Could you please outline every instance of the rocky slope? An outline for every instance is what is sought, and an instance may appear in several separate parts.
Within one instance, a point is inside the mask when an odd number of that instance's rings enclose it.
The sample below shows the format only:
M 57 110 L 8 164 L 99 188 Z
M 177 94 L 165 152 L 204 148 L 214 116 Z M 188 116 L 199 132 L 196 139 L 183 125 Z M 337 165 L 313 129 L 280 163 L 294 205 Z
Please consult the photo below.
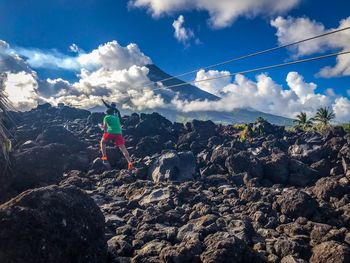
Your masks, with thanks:
M 66 107 L 61 110 L 44 104 L 33 111 L 13 114 L 17 127 L 8 125 L 13 135 L 14 150 L 12 156 L 11 174 L 1 169 L 4 183 L 0 187 L 0 258 L 0 262 L 41 262 L 285 262 L 350 262 L 350 137 L 341 128 L 335 128 L 324 134 L 286 131 L 281 127 L 264 122 L 250 125 L 250 130 L 245 141 L 241 141 L 241 131 L 231 126 L 219 126 L 209 121 L 193 121 L 185 125 L 173 123 L 156 113 L 124 116 L 124 132 L 129 150 L 135 161 L 135 169 L 130 172 L 126 170 L 126 162 L 112 144 L 107 148 L 112 169 L 108 171 L 99 158 L 98 143 L 102 134 L 97 125 L 104 115 Z

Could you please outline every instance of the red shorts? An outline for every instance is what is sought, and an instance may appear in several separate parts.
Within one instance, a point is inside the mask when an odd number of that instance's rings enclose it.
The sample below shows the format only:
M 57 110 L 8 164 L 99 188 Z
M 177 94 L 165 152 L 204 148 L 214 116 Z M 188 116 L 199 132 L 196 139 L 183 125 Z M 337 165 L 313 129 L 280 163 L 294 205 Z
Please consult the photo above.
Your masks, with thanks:
M 120 134 L 114 134 L 108 133 L 104 133 L 103 135 L 103 139 L 106 141 L 111 141 L 116 142 L 114 143 L 118 146 L 120 146 L 125 144 L 125 141 L 122 135 Z

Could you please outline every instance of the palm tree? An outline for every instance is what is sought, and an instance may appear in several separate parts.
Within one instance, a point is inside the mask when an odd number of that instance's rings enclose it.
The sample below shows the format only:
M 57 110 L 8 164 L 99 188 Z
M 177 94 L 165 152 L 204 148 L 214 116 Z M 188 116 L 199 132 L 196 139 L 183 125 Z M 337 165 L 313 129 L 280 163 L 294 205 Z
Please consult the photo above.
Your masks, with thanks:
M 0 161 L 5 160 L 7 163 L 8 157 L 8 153 L 10 150 L 10 142 L 7 137 L 6 130 L 2 122 L 2 118 L 8 116 L 9 104 L 7 99 L 4 93 L 0 87 L 0 142 L 1 146 L 0 157 Z
M 329 126 L 331 121 L 335 119 L 336 116 L 332 109 L 328 107 L 329 108 L 325 107 L 324 108 L 320 108 L 318 109 L 314 118 L 315 121 L 323 126 Z
M 295 126 L 303 129 L 308 128 L 310 128 L 313 124 L 313 119 L 311 118 L 308 119 L 307 117 L 307 113 L 305 112 L 300 112 L 296 117 L 296 119 L 292 121 L 297 125 Z

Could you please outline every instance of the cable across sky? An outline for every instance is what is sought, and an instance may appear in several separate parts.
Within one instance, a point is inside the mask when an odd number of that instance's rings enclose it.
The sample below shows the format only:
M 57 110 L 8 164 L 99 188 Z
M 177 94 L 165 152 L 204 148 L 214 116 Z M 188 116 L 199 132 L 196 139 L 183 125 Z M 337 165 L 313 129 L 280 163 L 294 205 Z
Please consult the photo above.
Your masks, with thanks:
M 233 73 L 216 77 L 199 80 L 192 81 L 190 82 L 186 82 L 174 85 L 169 86 L 165 86 L 161 88 L 151 89 L 154 90 L 167 89 L 169 88 L 183 86 L 190 84 L 194 84 L 207 81 L 218 79 L 235 76 L 236 75 L 241 74 L 245 74 L 264 70 L 271 69 L 288 66 L 291 65 L 303 63 L 312 61 L 319 60 L 342 55 L 350 54 L 350 49 L 349 51 L 339 52 L 320 56 L 303 59 L 289 62 L 272 65 L 257 68 L 238 72 Z
M 235 58 L 221 62 L 206 66 L 198 68 L 197 69 L 186 72 L 176 75 L 157 81 L 151 81 L 146 83 L 138 88 L 142 88 L 142 86 L 148 86 L 158 82 L 161 82 L 173 79 L 191 74 L 196 72 L 200 70 L 204 70 L 231 63 L 251 57 L 252 57 L 275 51 L 302 43 L 330 35 L 344 31 L 350 29 L 350 25 L 349 27 L 346 27 L 314 36 L 294 42 L 287 44 L 278 46 L 268 49 L 249 54 L 245 55 Z

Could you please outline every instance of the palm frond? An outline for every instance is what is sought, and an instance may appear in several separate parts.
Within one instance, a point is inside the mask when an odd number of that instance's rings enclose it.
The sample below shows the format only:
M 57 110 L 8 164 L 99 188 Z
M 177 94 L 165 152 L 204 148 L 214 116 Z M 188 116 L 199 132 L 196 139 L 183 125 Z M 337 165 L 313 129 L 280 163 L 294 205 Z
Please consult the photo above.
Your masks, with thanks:
M 7 162 L 8 160 L 8 154 L 11 149 L 11 142 L 8 138 L 8 132 L 6 128 L 3 123 L 3 118 L 7 118 L 11 119 L 9 115 L 10 104 L 2 89 L 0 87 L 0 138 L 1 150 L 0 154 L 3 159 Z

